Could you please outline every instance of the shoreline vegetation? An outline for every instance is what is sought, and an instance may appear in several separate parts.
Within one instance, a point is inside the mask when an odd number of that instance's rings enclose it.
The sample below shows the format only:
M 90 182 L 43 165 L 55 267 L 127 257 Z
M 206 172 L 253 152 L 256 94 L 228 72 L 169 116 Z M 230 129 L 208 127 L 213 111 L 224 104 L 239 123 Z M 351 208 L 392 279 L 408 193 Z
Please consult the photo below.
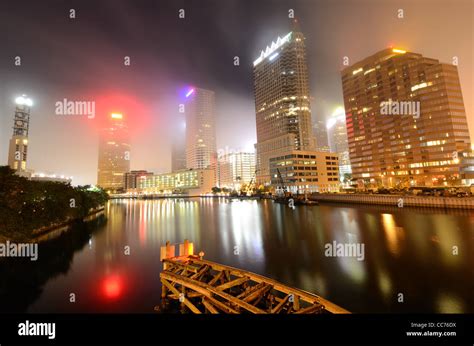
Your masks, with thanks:
M 104 206 L 108 199 L 108 195 L 104 190 L 89 186 L 82 186 L 74 187 L 69 184 L 49 181 L 34 181 L 16 175 L 14 171 L 7 166 L 0 166 L 0 241 L 29 242 L 48 239 L 48 233 L 57 231 L 61 233 L 70 227 L 75 222 L 82 222 L 93 217 L 103 214 Z

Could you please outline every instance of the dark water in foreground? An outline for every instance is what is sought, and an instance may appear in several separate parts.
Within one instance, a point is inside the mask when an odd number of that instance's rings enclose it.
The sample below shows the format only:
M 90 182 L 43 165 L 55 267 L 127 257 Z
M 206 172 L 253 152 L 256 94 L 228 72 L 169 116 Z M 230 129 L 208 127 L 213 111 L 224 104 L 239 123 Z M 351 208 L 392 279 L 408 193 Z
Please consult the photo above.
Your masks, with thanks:
M 252 271 L 273 278 L 286 284 L 316 293 L 353 312 L 437 312 L 460 313 L 474 312 L 474 212 L 460 211 L 432 211 L 369 206 L 350 206 L 331 204 L 293 209 L 268 201 L 232 201 L 212 199 L 191 199 L 180 202 L 173 200 L 117 200 L 109 202 L 106 213 L 108 222 L 99 220 L 86 226 L 82 225 L 64 236 L 40 248 L 39 260 L 35 262 L 11 258 L 0 261 L 0 311 L 57 312 L 152 312 L 154 306 L 159 304 L 161 288 L 159 278 L 161 267 L 159 260 L 160 248 L 167 240 L 177 244 L 187 238 L 194 243 L 195 252 L 204 251 L 206 259 Z M 325 243 L 364 243 L 366 256 L 363 261 L 350 257 L 325 257 Z M 458 255 L 453 255 L 453 246 L 458 246 Z M 399 293 L 403 294 L 404 303 L 398 302 Z M 75 295 L 75 303 L 70 302 L 71 292 Z M 126 246 L 130 246 L 130 255 L 125 255 Z

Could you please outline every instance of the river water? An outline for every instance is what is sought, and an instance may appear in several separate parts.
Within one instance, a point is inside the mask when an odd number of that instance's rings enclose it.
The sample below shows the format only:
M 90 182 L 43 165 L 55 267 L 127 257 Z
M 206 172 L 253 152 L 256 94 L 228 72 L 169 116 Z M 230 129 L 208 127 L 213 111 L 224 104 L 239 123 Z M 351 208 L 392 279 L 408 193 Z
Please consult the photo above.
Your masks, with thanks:
M 187 239 L 194 243 L 195 252 L 204 251 L 206 259 L 258 273 L 292 286 L 318 294 L 353 312 L 367 313 L 411 312 L 474 313 L 474 212 L 431 210 L 358 205 L 324 204 L 317 206 L 298 206 L 294 209 L 268 200 L 230 201 L 226 199 L 197 198 L 181 200 L 168 199 L 154 200 L 113 200 L 108 203 L 104 219 L 75 227 L 69 234 L 40 247 L 38 262 L 13 258 L 3 259 L 0 263 L 0 311 L 33 312 L 151 312 L 160 301 L 160 248 L 165 242 L 180 243 Z M 359 244 L 364 251 L 360 257 L 326 257 L 327 244 L 339 244 Z

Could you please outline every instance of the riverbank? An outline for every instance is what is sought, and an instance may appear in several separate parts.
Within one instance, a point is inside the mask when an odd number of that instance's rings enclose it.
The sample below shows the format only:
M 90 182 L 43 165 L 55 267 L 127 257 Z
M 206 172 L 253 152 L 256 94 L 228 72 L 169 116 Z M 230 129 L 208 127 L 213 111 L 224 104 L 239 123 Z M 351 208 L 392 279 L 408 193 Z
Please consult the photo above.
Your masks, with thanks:
M 320 202 L 330 202 L 352 204 L 360 204 L 383 205 L 400 207 L 420 207 L 431 208 L 454 209 L 465 209 L 474 210 L 474 197 L 442 197 L 420 196 L 387 195 L 357 194 L 332 194 L 316 194 L 311 196 L 311 199 Z
M 49 240 L 54 239 L 58 237 L 65 232 L 71 229 L 73 225 L 79 222 L 85 223 L 93 221 L 102 216 L 105 215 L 105 206 L 102 206 L 94 210 L 84 217 L 80 218 L 68 219 L 62 222 L 53 224 L 33 230 L 29 239 L 19 238 L 17 239 L 13 237 L 7 237 L 0 235 L 0 243 L 5 243 L 6 241 L 36 243 L 43 242 Z

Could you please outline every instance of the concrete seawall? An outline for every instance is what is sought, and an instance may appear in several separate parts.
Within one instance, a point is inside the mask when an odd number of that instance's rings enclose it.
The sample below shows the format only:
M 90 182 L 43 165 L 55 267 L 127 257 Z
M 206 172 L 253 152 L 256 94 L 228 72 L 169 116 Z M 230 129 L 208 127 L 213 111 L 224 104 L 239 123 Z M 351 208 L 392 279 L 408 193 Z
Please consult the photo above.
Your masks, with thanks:
M 474 210 L 474 197 L 447 197 L 415 196 L 393 195 L 360 194 L 319 194 L 317 195 L 313 195 L 311 199 L 321 202 L 325 201 L 330 202 L 366 204 L 398 206 L 399 200 L 403 199 L 403 207 L 416 207 L 439 208 L 462 209 L 469 209 Z

